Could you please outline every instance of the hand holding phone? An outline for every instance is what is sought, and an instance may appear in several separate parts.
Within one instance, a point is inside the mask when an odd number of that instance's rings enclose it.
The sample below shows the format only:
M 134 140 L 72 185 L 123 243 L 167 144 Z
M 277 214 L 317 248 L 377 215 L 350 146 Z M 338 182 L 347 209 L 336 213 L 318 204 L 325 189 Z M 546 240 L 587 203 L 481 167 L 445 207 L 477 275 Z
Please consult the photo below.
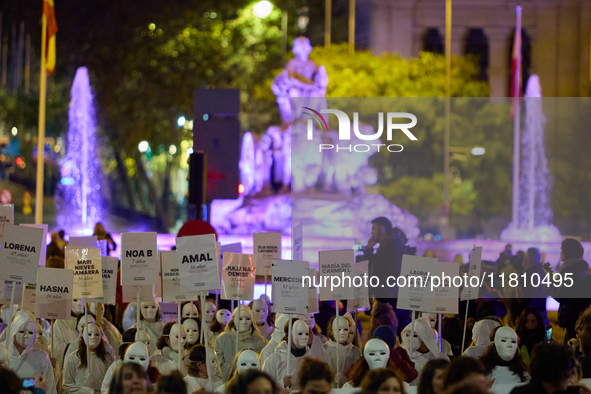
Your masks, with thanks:
M 24 377 L 23 382 L 22 390 L 26 391 L 30 391 L 32 392 L 35 388 L 35 378 L 25 378 Z
M 546 342 L 548 342 L 548 343 L 552 342 L 552 327 L 551 325 L 547 325 L 545 326 L 546 332 Z

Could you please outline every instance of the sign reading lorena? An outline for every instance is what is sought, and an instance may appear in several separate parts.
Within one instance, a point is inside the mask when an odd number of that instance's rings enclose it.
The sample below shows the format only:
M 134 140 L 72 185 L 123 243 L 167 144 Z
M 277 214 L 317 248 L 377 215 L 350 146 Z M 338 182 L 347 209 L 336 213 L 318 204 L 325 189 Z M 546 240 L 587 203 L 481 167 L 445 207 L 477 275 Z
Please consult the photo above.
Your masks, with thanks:
M 197 300 L 200 292 L 195 292 L 181 293 L 181 281 L 179 271 L 179 263 L 177 253 L 177 251 L 160 251 L 160 255 L 162 271 L 162 298 L 164 302 L 173 302 L 189 300 Z
M 42 246 L 40 252 L 38 265 L 40 266 L 44 266 L 46 262 L 47 242 L 46 244 L 48 229 L 48 224 L 21 224 L 21 226 L 27 227 L 31 227 L 41 229 L 43 230 L 42 242 Z
M 207 234 L 203 235 L 176 238 L 178 266 L 180 277 L 180 292 L 185 293 L 199 291 L 204 291 L 217 290 L 220 288 L 219 279 L 219 267 L 215 236 L 214 234 Z
M 122 270 L 121 281 L 123 286 L 128 285 L 136 286 L 139 285 L 156 285 L 159 280 L 159 263 L 157 255 L 157 236 L 156 232 L 147 232 L 143 233 L 121 233 L 121 264 Z
M 43 229 L 31 227 L 17 226 L 10 224 L 5 224 L 2 242 L 2 247 L 0 250 L 0 279 L 19 282 L 31 283 L 35 283 L 39 261 L 43 244 Z
M 34 313 L 37 318 L 54 319 L 69 319 L 71 314 L 73 287 L 73 278 L 74 272 L 70 269 L 64 269 L 40 267 L 38 271 L 36 287 L 36 300 Z
M 102 281 L 103 291 L 103 297 L 97 297 L 88 301 L 90 302 L 108 304 L 116 304 L 116 287 L 118 259 L 114 257 L 102 256 L 101 259 Z
M 256 256 L 251 254 L 223 253 L 222 287 L 221 298 L 229 300 L 253 300 L 256 265 Z
M 309 274 L 309 262 L 290 260 L 273 260 L 272 265 L 272 299 L 273 311 L 276 313 L 283 313 L 308 314 L 308 286 L 303 285 L 302 278 Z
M 102 262 L 99 248 L 75 248 L 65 247 L 65 256 L 66 268 L 74 270 L 74 275 L 73 298 L 92 298 L 103 297 L 102 270 Z
M 271 275 L 272 260 L 281 259 L 281 233 L 276 232 L 274 233 L 253 233 L 253 252 L 256 256 L 257 265 L 256 270 L 256 275 Z

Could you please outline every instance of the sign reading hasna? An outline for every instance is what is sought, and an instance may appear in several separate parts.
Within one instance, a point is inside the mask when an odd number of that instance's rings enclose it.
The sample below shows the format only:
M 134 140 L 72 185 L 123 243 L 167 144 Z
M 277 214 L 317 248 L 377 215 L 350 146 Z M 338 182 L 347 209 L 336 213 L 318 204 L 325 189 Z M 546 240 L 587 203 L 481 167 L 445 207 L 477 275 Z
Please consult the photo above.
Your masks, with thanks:
M 36 286 L 36 298 L 34 314 L 36 318 L 57 319 L 68 319 L 71 315 L 71 308 L 73 289 L 73 271 L 70 269 L 62 269 L 39 267 Z
M 10 224 L 5 224 L 2 242 L 2 246 L 0 250 L 0 279 L 18 282 L 31 283 L 35 283 L 43 241 L 43 229 L 31 227 L 17 226 Z

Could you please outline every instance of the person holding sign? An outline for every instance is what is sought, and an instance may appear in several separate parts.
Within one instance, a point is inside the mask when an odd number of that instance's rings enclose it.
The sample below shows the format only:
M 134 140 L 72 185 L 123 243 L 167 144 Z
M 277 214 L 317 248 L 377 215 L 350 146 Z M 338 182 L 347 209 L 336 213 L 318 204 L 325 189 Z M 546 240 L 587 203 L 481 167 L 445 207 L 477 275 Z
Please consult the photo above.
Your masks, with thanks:
M 72 299 L 72 305 L 71 316 L 68 320 L 62 319 L 56 319 L 53 325 L 53 342 L 52 355 L 57 358 L 59 366 L 63 369 L 65 352 L 67 347 L 79 337 L 79 333 L 76 328 L 77 324 L 77 317 L 84 313 L 81 300 L 77 299 Z
M 164 327 L 163 334 L 158 340 L 157 345 L 158 351 L 151 357 L 150 361 L 159 371 L 161 375 L 165 375 L 179 369 L 179 352 L 181 352 L 182 364 L 182 369 L 181 373 L 184 377 L 186 373 L 187 352 L 185 348 L 187 337 L 186 329 L 180 324 L 172 322 L 168 322 Z
M 187 347 L 189 348 L 194 345 L 199 343 L 200 335 L 199 323 L 195 318 L 183 318 L 181 323 L 187 331 Z
M 102 383 L 105 375 L 110 365 L 114 362 L 114 358 L 106 349 L 105 344 L 102 338 L 103 334 L 100 328 L 94 323 L 90 323 L 84 328 L 82 337 L 79 341 L 77 351 L 68 355 L 65 360 L 63 388 L 70 394 L 93 394 L 100 392 Z
M 384 368 L 399 371 L 390 358 L 390 349 L 386 343 L 380 339 L 372 338 L 365 345 L 363 352 L 363 356 L 359 358 L 347 372 L 347 376 L 350 380 L 343 386 L 343 390 L 354 387 L 359 387 L 367 374 L 371 370 L 383 369 Z
M 189 356 L 187 367 L 187 375 L 184 380 L 187 385 L 187 392 L 192 394 L 194 390 L 203 389 L 207 391 L 214 392 L 216 388 L 223 384 L 222 380 L 214 374 L 210 380 L 209 375 L 209 370 L 207 360 L 206 349 L 204 345 L 199 344 L 192 347 Z
M 122 338 L 121 334 L 117 328 L 109 321 L 104 317 L 104 309 L 102 303 L 100 308 L 98 307 L 98 303 L 90 303 L 89 311 L 96 317 L 97 323 L 101 323 L 99 325 L 103 331 L 109 343 L 113 349 L 119 349 L 122 343 Z
M 290 318 L 289 314 L 277 314 L 275 321 L 275 327 L 270 339 L 267 345 L 263 349 L 260 353 L 261 362 L 264 364 L 268 356 L 275 352 L 277 346 L 281 344 L 284 337 L 285 337 L 284 328 L 288 322 Z M 299 315 L 293 315 L 291 316 L 300 318 Z
M 329 364 L 334 371 L 336 371 L 337 387 L 342 387 L 343 384 L 346 383 L 345 372 L 362 354 L 360 349 L 348 342 L 349 336 L 349 331 L 353 329 L 349 324 L 345 317 L 338 316 L 333 318 L 329 321 L 328 330 L 329 341 L 325 345 L 325 350 L 329 358 Z M 337 354 L 339 358 L 338 365 L 339 369 L 337 372 Z M 337 353 L 337 345 L 339 348 Z
M 264 337 L 268 340 L 271 335 L 274 327 L 270 325 L 268 320 L 269 310 L 267 303 L 264 298 L 260 298 L 260 299 L 252 301 L 249 305 L 253 312 L 254 320 L 259 329 Z
M 240 315 L 238 316 L 238 308 L 235 309 L 228 323 L 225 328 L 225 332 L 218 337 L 215 343 L 215 350 L 219 360 L 222 373 L 225 381 L 229 381 L 231 369 L 231 364 L 236 354 L 236 344 L 237 330 L 239 337 L 239 343 L 238 350 L 249 348 L 258 353 L 266 346 L 268 342 L 260 333 L 257 326 L 253 324 L 254 319 L 251 309 L 245 305 L 240 305 Z
M 32 378 L 38 375 L 42 375 L 47 380 L 48 384 L 47 394 L 57 394 L 52 367 L 49 357 L 46 352 L 39 350 L 35 348 L 35 338 L 37 331 L 34 317 L 29 311 L 19 310 L 16 314 L 11 324 L 10 331 L 10 337 L 0 345 L 0 354 L 6 354 L 8 358 L 7 360 L 10 367 L 21 379 Z
M 263 371 L 268 373 L 277 383 L 281 387 L 290 388 L 295 391 L 299 389 L 299 383 L 298 374 L 300 365 L 306 356 L 310 355 L 310 350 L 308 346 L 309 335 L 310 329 L 303 320 L 291 319 L 293 320 L 285 325 L 284 331 L 285 335 L 282 342 L 274 353 L 269 356 L 263 365 Z M 293 324 L 292 331 L 291 349 L 288 350 L 288 335 L 290 323 Z M 289 357 L 289 370 L 287 370 L 287 357 Z
M 164 324 L 161 320 L 161 317 L 159 309 L 159 303 L 154 299 L 149 302 L 141 302 L 140 311 L 140 321 L 139 328 L 146 331 L 152 339 L 159 338 L 163 335 Z M 155 343 L 150 343 L 150 354 L 154 354 L 158 350 Z M 137 323 L 132 326 L 133 327 L 137 327 Z
M 227 383 L 223 383 L 214 391 L 219 392 L 225 392 L 227 387 L 233 384 L 237 379 L 237 375 L 241 374 L 246 371 L 250 369 L 261 370 L 262 368 L 260 357 L 257 353 L 250 349 L 243 349 L 236 354 L 232 363 L 232 369 L 229 381 Z
M 449 360 L 448 356 L 439 352 L 437 341 L 435 334 L 429 323 L 429 319 L 425 316 L 415 320 L 414 337 L 411 339 L 412 323 L 405 327 L 401 334 L 402 338 L 402 346 L 411 356 L 411 360 L 415 363 L 415 368 L 420 375 L 424 366 L 429 360 L 441 358 L 444 359 Z

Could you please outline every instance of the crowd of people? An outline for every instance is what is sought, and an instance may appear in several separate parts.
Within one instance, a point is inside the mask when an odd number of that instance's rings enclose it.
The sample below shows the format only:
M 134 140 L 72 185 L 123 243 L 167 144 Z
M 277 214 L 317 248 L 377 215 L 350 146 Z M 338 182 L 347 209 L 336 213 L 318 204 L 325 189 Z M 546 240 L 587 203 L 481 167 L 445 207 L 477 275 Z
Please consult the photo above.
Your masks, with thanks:
M 512 297 L 493 287 L 485 290 L 495 297 L 483 297 L 468 306 L 461 302 L 459 315 L 447 315 L 441 321 L 436 314 L 402 311 L 396 309 L 397 288 L 372 296 L 369 329 L 363 333 L 357 316 L 346 313 L 346 304 L 321 304 L 319 314 L 301 315 L 274 314 L 266 296 L 233 309 L 210 296 L 203 302 L 189 301 L 182 303 L 180 320 L 164 321 L 157 299 L 142 299 L 138 322 L 134 304 L 111 307 L 73 300 L 70 318 L 49 323 L 18 307 L 12 317 L 3 306 L 4 329 L 0 335 L 0 392 L 11 394 L 26 390 L 39 394 L 120 394 L 143 393 L 180 394 L 211 393 L 328 393 L 337 387 L 368 393 L 407 393 L 432 394 L 513 392 L 517 394 L 538 393 L 556 394 L 570 392 L 591 393 L 580 381 L 591 376 L 591 299 L 563 291 L 548 294 L 537 289 L 510 289 L 518 292 Z M 374 274 L 399 274 L 402 255 L 409 252 L 404 234 L 384 218 L 377 218 L 372 225 L 372 237 L 364 253 Z M 541 273 L 553 269 L 544 263 L 540 251 L 535 248 L 514 255 L 509 244 L 492 267 L 498 272 Z M 582 245 L 573 238 L 562 242 L 561 263 L 556 269 L 561 273 L 572 272 L 576 286 L 585 285 L 589 274 Z M 559 344 L 551 334 L 545 303 L 547 295 L 552 295 L 560 304 L 557 323 L 564 331 L 564 343 Z M 59 268 L 58 250 L 48 246 L 48 264 Z

